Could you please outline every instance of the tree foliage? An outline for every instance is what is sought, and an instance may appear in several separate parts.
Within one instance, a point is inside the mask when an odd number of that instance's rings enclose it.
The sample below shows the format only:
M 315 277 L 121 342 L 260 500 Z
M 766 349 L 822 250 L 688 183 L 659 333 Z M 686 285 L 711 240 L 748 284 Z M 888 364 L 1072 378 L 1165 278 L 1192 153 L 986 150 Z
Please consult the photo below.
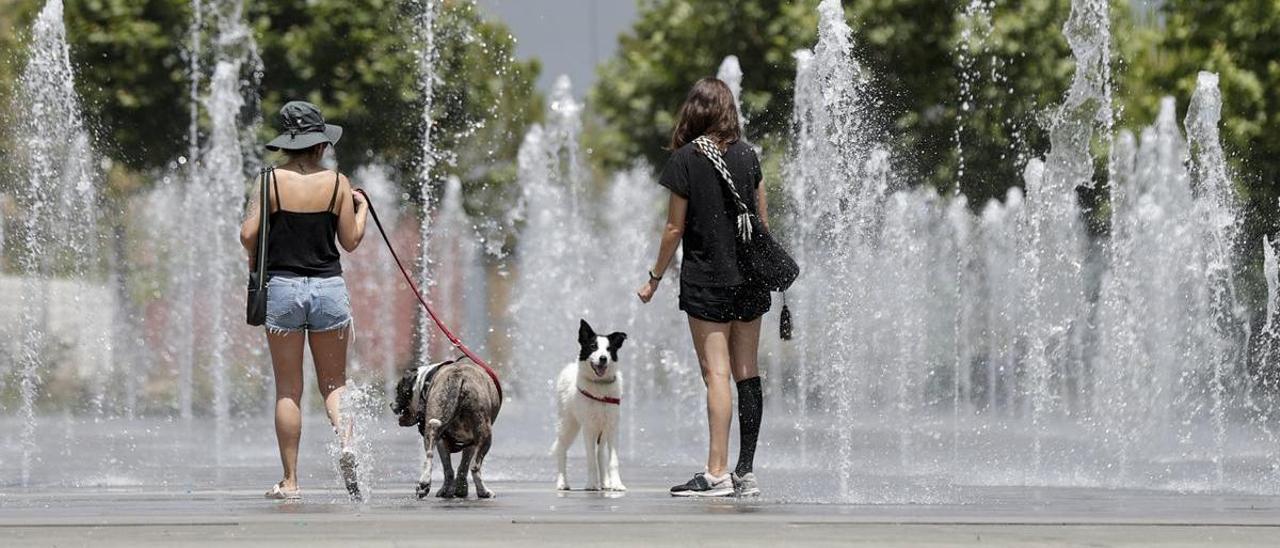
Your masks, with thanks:
M 329 119 L 347 128 L 337 153 L 345 171 L 372 160 L 389 162 L 403 173 L 414 173 L 422 150 L 422 100 L 418 64 L 420 50 L 411 12 L 417 4 L 400 0 L 285 0 L 269 2 L 246 2 L 246 17 L 254 33 L 262 63 L 261 100 L 262 137 L 275 134 L 277 110 L 287 100 L 304 99 L 318 104 Z M 185 152 L 190 119 L 189 64 L 191 4 L 188 0 L 68 0 L 65 17 L 79 91 L 101 152 L 137 173 L 162 168 Z M 513 178 L 516 149 L 525 128 L 542 110 L 534 84 L 539 68 L 536 61 L 520 61 L 514 58 L 514 40 L 504 25 L 484 20 L 469 1 L 444 1 L 436 26 L 439 57 L 434 106 L 433 146 L 439 160 L 438 179 L 456 173 L 468 182 L 506 182 Z M 0 100 L 8 107 L 13 80 L 25 59 L 22 35 L 44 0 L 11 0 L 15 8 L 0 15 L 0 50 L 6 62 L 0 66 Z M 204 14 L 202 92 L 207 86 L 215 48 L 209 47 L 214 35 L 211 13 Z
M 845 0 L 846 18 L 853 28 L 856 54 L 873 80 L 878 112 L 896 150 L 895 167 L 912 179 L 947 189 L 960 188 L 976 207 L 990 199 L 1002 197 L 1009 186 L 1021 185 L 1021 170 L 1028 158 L 1045 153 L 1049 143 L 1044 121 L 1062 98 L 1074 68 L 1061 28 L 1070 10 L 1070 0 L 1027 0 L 1020 2 L 994 2 L 988 18 L 972 21 L 961 16 L 961 3 L 940 6 L 935 0 Z M 656 164 L 664 157 L 661 147 L 672 124 L 672 116 L 694 79 L 714 73 L 723 55 L 739 55 L 745 75 L 743 107 L 751 121 L 750 137 L 763 141 L 764 134 L 785 135 L 789 121 L 795 72 L 792 51 L 815 45 L 817 0 L 783 3 L 754 0 L 742 2 L 693 2 L 686 0 L 650 0 L 642 2 L 639 19 L 631 31 L 620 39 L 619 54 L 601 69 L 601 79 L 591 94 L 591 105 L 605 126 L 596 142 L 624 159 L 640 154 Z M 966 69 L 971 75 L 971 109 L 961 112 L 959 74 Z M 965 170 L 961 173 L 956 137 L 960 118 Z M 1118 22 L 1127 21 L 1127 2 L 1121 1 L 1114 8 Z M 1119 49 L 1129 48 L 1129 38 L 1118 35 Z M 618 163 L 620 159 L 605 154 L 602 163 Z M 962 44 L 966 25 L 973 29 Z
M 12 161 L 7 157 L 10 150 L 8 130 L 10 126 L 12 104 L 11 95 L 17 76 L 16 52 L 20 49 L 19 44 L 18 29 L 22 23 L 19 17 L 19 10 L 13 9 L 0 9 L 0 165 L 9 165 Z M 6 183 L 0 182 L 0 191 L 8 187 Z
M 188 96 L 184 43 L 190 12 L 189 2 L 170 0 L 97 0 L 92 2 L 68 2 L 65 6 L 65 19 L 78 79 L 76 85 L 96 135 L 99 151 L 135 169 L 161 166 L 170 161 L 183 149 L 188 118 L 182 106 Z
M 1134 63 L 1151 87 L 1177 97 L 1181 113 L 1185 110 L 1196 84 L 1197 72 L 1204 70 L 1219 73 L 1223 102 L 1222 136 L 1235 168 L 1238 189 L 1246 207 L 1245 245 L 1256 255 L 1263 234 L 1274 234 L 1280 231 L 1280 211 L 1276 208 L 1280 193 L 1280 86 L 1280 8 L 1274 0 L 1233 0 L 1229 2 L 1205 2 L 1193 0 L 1166 0 L 1161 9 L 1163 28 L 1151 35 L 1152 43 Z M 1129 108 L 1149 119 L 1158 108 L 1159 93 L 1141 93 L 1134 96 Z
M 422 156 L 422 96 L 418 64 L 421 50 L 413 24 L 413 3 L 393 0 L 323 1 L 256 3 L 253 13 L 265 70 L 263 108 L 267 115 L 264 134 L 275 130 L 275 112 L 287 100 L 302 99 L 318 104 L 330 119 L 348 129 L 339 148 L 340 163 L 349 167 L 376 157 L 396 164 L 402 173 L 414 173 Z M 536 62 L 515 60 L 513 39 L 503 25 L 482 20 L 470 2 L 446 2 L 435 24 L 438 55 L 433 107 L 436 124 L 431 133 L 440 177 L 454 173 L 466 180 L 504 178 L 505 166 L 512 163 L 524 128 L 540 113 L 540 100 L 532 86 L 539 70 Z
M 620 37 L 618 55 L 599 68 L 599 78 L 588 99 L 591 110 L 601 118 L 605 127 L 592 133 L 593 157 L 606 166 L 619 167 L 639 156 L 656 163 L 664 156 L 675 112 L 693 82 L 702 77 L 713 76 L 724 56 L 737 54 L 744 71 L 742 108 L 749 121 L 747 136 L 752 139 L 786 130 L 791 114 L 791 99 L 795 68 L 794 51 L 813 44 L 817 21 L 814 1 L 780 2 L 765 0 L 643 0 L 635 27 Z
M 1176 98 L 1180 114 L 1184 117 L 1200 71 L 1217 72 L 1223 100 L 1221 128 L 1223 143 L 1232 165 L 1232 173 L 1244 212 L 1244 224 L 1239 245 L 1244 253 L 1242 297 L 1260 311 L 1265 303 L 1266 289 L 1262 274 L 1261 237 L 1280 232 L 1280 109 L 1280 10 L 1274 0 L 1233 0 L 1215 3 L 1190 0 L 1164 0 L 1156 12 L 1152 27 L 1143 35 L 1142 46 L 1131 53 L 1125 92 L 1128 123 L 1135 127 L 1154 118 L 1162 95 Z

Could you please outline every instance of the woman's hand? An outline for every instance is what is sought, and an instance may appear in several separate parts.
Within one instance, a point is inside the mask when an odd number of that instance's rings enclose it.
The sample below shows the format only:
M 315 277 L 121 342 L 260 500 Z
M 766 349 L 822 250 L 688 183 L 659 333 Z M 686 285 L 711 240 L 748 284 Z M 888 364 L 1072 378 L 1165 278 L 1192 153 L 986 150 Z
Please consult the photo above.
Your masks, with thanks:
M 642 302 L 643 303 L 649 303 L 657 289 L 659 284 L 659 280 L 651 279 L 643 284 L 637 291 L 637 295 Z
M 352 196 L 354 203 L 354 209 L 357 214 L 361 213 L 366 205 L 366 201 L 365 197 L 363 193 L 357 190 L 352 190 Z

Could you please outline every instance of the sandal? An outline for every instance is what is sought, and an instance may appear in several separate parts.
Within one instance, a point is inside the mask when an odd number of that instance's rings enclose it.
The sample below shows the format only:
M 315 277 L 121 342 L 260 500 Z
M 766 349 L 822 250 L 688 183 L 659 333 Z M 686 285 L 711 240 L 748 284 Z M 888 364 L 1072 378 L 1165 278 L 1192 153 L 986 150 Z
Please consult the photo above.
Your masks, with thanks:
M 282 481 L 272 486 L 272 488 L 265 493 L 265 498 L 276 500 L 301 500 L 300 489 L 287 490 L 283 489 L 283 481 Z

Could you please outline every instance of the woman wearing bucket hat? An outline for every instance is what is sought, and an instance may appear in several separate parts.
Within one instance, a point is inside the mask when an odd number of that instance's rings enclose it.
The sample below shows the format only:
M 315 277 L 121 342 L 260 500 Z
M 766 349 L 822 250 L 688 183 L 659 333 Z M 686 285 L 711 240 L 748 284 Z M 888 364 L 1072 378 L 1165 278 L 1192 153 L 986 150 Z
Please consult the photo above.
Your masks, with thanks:
M 350 495 L 359 498 L 355 454 L 350 446 L 351 430 L 341 428 L 340 404 L 346 380 L 347 347 L 352 329 L 350 298 L 343 278 L 338 245 L 351 253 L 363 239 L 367 210 L 362 196 L 354 192 L 346 176 L 323 165 L 325 154 L 342 136 L 342 127 L 326 123 L 319 109 L 311 103 L 293 100 L 282 107 L 279 117 L 284 131 L 266 145 L 267 149 L 284 153 L 285 162 L 266 171 L 262 181 L 269 185 L 269 227 L 266 244 L 267 294 L 266 336 L 272 360 L 276 389 L 275 424 L 284 477 L 267 492 L 267 498 L 294 499 L 299 497 L 296 468 L 301 426 L 300 400 L 303 392 L 303 344 L 309 341 L 319 387 L 329 419 L 338 433 L 342 448 L 339 467 Z M 259 206 L 255 197 L 242 227 L 241 240 L 249 255 L 252 270 L 259 232 Z M 253 196 L 261 196 L 261 187 Z

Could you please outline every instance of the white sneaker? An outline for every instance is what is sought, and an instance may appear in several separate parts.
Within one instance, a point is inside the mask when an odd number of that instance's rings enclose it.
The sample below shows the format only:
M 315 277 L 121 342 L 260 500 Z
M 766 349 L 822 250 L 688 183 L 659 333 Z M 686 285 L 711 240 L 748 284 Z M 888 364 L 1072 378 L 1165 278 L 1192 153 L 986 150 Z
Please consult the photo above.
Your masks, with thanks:
M 755 477 L 753 472 L 749 472 L 740 476 L 735 472 L 731 475 L 733 482 L 736 496 L 741 497 L 756 497 L 760 496 L 760 491 Z
M 687 483 L 672 487 L 670 491 L 672 496 L 683 497 L 718 497 L 731 496 L 735 492 L 731 476 L 727 474 L 717 477 L 712 476 L 708 473 L 703 472 L 697 474 Z

